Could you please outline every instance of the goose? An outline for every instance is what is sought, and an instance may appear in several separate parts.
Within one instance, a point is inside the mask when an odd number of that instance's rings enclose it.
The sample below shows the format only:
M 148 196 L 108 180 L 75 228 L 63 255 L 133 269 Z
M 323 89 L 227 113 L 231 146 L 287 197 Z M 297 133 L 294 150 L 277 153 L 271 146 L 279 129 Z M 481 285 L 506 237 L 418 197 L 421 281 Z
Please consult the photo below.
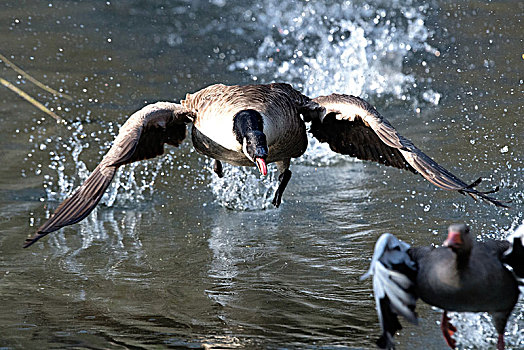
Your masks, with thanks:
M 376 244 L 369 271 L 360 278 L 364 279 L 373 274 L 373 287 L 377 311 L 382 330 L 382 334 L 376 344 L 381 348 L 394 349 L 393 336 L 395 332 L 402 329 L 398 319 L 399 314 L 416 325 L 418 321 L 415 311 L 416 302 L 418 298 L 429 304 L 443 309 L 441 324 L 441 330 L 448 346 L 455 349 L 456 342 L 452 336 L 456 331 L 447 315 L 447 311 L 466 312 L 488 312 L 498 333 L 497 350 L 505 349 L 504 332 L 509 317 L 518 299 L 520 285 L 524 276 L 524 225 L 506 240 L 490 240 L 483 242 L 475 241 L 470 233 L 469 227 L 464 224 L 449 225 L 447 238 L 442 247 L 412 247 L 388 233 L 382 235 Z M 512 272 L 505 266 L 512 266 Z
M 263 176 L 267 175 L 267 164 L 275 163 L 279 173 L 279 184 L 272 203 L 277 208 L 281 203 L 282 195 L 291 177 L 290 160 L 301 156 L 306 150 L 308 143 L 306 123 L 310 123 L 310 133 L 321 142 L 327 142 L 332 150 L 336 152 L 418 173 L 440 188 L 457 191 L 499 206 L 506 205 L 487 195 L 497 190 L 482 192 L 475 190 L 481 179 L 469 185 L 442 167 L 398 133 L 389 122 L 378 113 L 374 107 L 359 97 L 337 94 L 311 99 L 283 82 L 265 85 L 228 86 L 221 84 L 212 85 L 192 94 L 188 94 L 180 103 L 162 102 L 147 105 L 133 114 L 122 126 L 112 146 L 92 173 L 73 195 L 62 202 L 51 216 L 23 246 L 27 247 L 49 233 L 82 220 L 94 209 L 112 180 L 118 168 L 126 164 L 163 155 L 165 144 L 177 147 L 183 142 L 187 133 L 186 124 L 192 124 L 192 144 L 198 152 L 214 159 L 213 169 L 218 176 L 223 176 L 222 161 L 238 166 L 256 166 Z

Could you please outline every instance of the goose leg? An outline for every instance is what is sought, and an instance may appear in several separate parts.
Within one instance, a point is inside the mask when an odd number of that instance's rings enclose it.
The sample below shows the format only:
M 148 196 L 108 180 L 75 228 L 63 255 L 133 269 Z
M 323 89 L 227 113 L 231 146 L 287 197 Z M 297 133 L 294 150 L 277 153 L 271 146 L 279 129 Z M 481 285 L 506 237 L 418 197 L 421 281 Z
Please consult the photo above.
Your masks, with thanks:
M 213 168 L 214 172 L 218 175 L 219 178 L 222 178 L 224 176 L 223 173 L 223 169 L 222 164 L 219 160 L 215 159 L 214 165 Z
M 511 313 L 511 308 L 509 311 L 505 312 L 496 312 L 490 313 L 492 318 L 492 321 L 498 333 L 497 350 L 501 350 L 505 349 L 504 333 L 508 318 L 509 318 Z
M 272 202 L 273 205 L 278 208 L 280 206 L 281 202 L 282 195 L 291 177 L 292 173 L 288 168 L 284 172 L 279 175 L 279 186 L 275 194 L 274 198 Z
M 456 332 L 456 328 L 450 323 L 450 319 L 447 315 L 447 311 L 444 311 L 442 315 L 441 324 L 440 326 L 444 337 L 447 344 L 450 348 L 454 349 L 456 346 L 456 342 L 452 337 L 452 335 Z
M 504 334 L 502 333 L 498 335 L 497 348 L 497 350 L 503 350 L 505 349 Z
M 278 187 L 273 200 L 272 203 L 275 207 L 279 207 L 281 203 L 281 199 L 285 189 L 291 177 L 292 173 L 289 169 L 290 163 L 290 159 L 288 159 L 280 162 L 276 162 L 277 168 L 280 174 L 279 177 L 279 187 Z

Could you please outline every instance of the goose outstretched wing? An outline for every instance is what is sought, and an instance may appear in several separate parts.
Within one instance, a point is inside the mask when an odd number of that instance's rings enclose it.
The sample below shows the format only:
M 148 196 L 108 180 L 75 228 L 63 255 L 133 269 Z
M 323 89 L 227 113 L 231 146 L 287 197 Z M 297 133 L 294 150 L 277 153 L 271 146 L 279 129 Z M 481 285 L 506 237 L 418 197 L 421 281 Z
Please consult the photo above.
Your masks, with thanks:
M 176 146 L 180 145 L 187 135 L 186 124 L 192 121 L 193 116 L 191 112 L 178 104 L 166 102 L 160 102 L 148 105 L 136 112 L 123 124 L 112 146 L 100 163 L 73 195 L 62 202 L 57 208 L 53 214 L 37 231 L 34 235 L 25 241 L 24 247 L 28 247 L 44 236 L 65 226 L 73 224 L 82 220 L 95 208 L 110 184 L 118 168 L 122 165 L 162 155 L 164 151 L 164 144 Z
M 394 349 L 393 335 L 402 328 L 397 315 L 401 315 L 414 324 L 418 323 L 417 315 L 415 309 L 417 297 L 414 291 L 416 278 L 417 269 L 415 261 L 411 258 L 409 251 L 410 247 L 407 243 L 400 241 L 391 234 L 387 233 L 382 235 L 376 243 L 373 257 L 368 272 L 360 278 L 365 279 L 372 275 L 373 277 L 373 288 L 377 312 L 382 331 L 382 336 L 378 339 L 377 344 L 380 348 L 389 349 Z
M 368 160 L 418 173 L 435 185 L 443 189 L 457 191 L 462 194 L 468 194 L 475 199 L 479 198 L 496 206 L 507 207 L 506 205 L 487 195 L 498 190 L 483 192 L 473 189 L 481 182 L 481 178 L 469 185 L 440 165 L 419 149 L 409 140 L 399 134 L 391 124 L 377 112 L 375 108 L 363 99 L 354 96 L 337 94 L 327 96 L 318 97 L 312 100 L 325 108 L 325 113 L 312 120 L 310 131 L 320 142 L 327 142 L 332 150 L 338 153 L 345 154 L 364 160 Z

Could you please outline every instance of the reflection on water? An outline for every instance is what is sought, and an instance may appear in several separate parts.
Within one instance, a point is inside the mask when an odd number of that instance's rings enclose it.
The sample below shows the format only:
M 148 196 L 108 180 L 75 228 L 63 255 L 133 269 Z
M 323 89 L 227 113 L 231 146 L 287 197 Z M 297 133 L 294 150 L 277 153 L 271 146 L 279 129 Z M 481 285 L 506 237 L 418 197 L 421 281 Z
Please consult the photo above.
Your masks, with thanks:
M 227 305 L 234 297 L 235 285 L 234 279 L 238 274 L 237 264 L 241 262 L 234 256 L 233 251 L 236 246 L 240 243 L 234 234 L 235 231 L 227 229 L 223 227 L 215 227 L 212 231 L 209 241 L 209 247 L 213 253 L 213 260 L 208 273 L 208 276 L 216 281 L 212 290 L 207 291 L 209 297 L 218 303 L 223 306 Z
M 218 303 L 221 311 L 218 317 L 229 326 L 241 327 L 244 331 L 266 334 L 263 343 L 279 343 L 279 339 L 286 334 L 297 342 L 302 342 L 314 335 L 315 341 L 347 341 L 347 334 L 353 334 L 350 341 L 362 341 L 364 324 L 358 315 L 361 309 L 367 304 L 358 299 L 348 299 L 348 294 L 359 293 L 360 287 L 351 285 L 348 280 L 357 278 L 358 271 L 350 267 L 352 260 L 347 252 L 352 238 L 341 236 L 326 229 L 314 233 L 306 228 L 314 221 L 322 222 L 328 219 L 322 212 L 329 212 L 330 207 L 326 204 L 324 210 L 312 216 L 308 223 L 303 220 L 299 209 L 290 214 L 294 220 L 293 225 L 282 224 L 282 218 L 279 211 L 233 213 L 229 211 L 215 218 L 208 241 L 213 257 L 209 267 L 208 276 L 213 286 L 206 291 L 210 299 Z M 348 326 L 347 318 L 359 321 Z M 332 312 L 341 307 L 345 312 Z M 317 205 L 324 206 L 320 201 Z M 326 263 L 326 256 L 330 263 Z
M 513 77 L 520 75 L 520 49 L 512 38 L 518 23 L 514 4 L 447 3 L 405 2 L 274 1 L 241 3 L 222 1 L 156 1 L 120 3 L 8 1 L 0 15 L 4 28 L 2 53 L 43 81 L 76 97 L 74 104 L 45 95 L 5 67 L 0 67 L 0 76 L 27 90 L 69 121 L 68 127 L 54 124 L 6 90 L 0 94 L 0 138 L 3 166 L 0 170 L 0 291 L 0 348 L 68 347 L 117 348 L 127 347 L 244 348 L 284 347 L 291 348 L 372 348 L 379 331 L 369 284 L 357 280 L 367 268 L 375 239 L 387 231 L 414 245 L 441 244 L 449 222 L 466 221 L 482 237 L 501 237 L 523 220 L 522 127 L 518 114 L 521 105 Z M 29 250 L 21 250 L 20 244 L 95 167 L 128 115 L 148 102 L 178 99 L 213 82 L 240 83 L 275 81 L 288 81 L 313 97 L 335 91 L 363 95 L 408 138 L 452 171 L 472 181 L 480 175 L 486 178 L 486 188 L 502 184 L 501 198 L 511 198 L 513 209 L 504 211 L 432 187 L 420 177 L 333 154 L 327 147 L 312 141 L 306 154 L 292 163 L 293 176 L 279 210 L 270 207 L 276 184 L 276 173 L 263 180 L 251 169 L 227 167 L 225 179 L 219 179 L 211 170 L 209 161 L 198 156 L 187 142 L 179 149 L 168 149 L 165 156 L 121 169 L 99 208 L 84 221 L 51 234 Z M 422 318 L 420 327 L 407 326 L 398 337 L 398 348 L 445 349 L 436 321 L 441 315 L 421 303 L 418 308 Z M 454 315 L 460 346 L 491 347 L 494 341 L 482 333 L 494 334 L 484 315 Z M 507 348 L 521 348 L 524 344 L 523 302 L 516 307 L 507 329 Z

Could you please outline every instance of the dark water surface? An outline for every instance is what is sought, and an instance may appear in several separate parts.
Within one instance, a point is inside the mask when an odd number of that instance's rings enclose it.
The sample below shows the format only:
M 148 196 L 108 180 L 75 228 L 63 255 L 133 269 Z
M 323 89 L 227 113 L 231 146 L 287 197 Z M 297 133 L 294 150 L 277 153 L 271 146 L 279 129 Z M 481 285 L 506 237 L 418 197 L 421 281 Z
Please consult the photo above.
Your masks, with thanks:
M 370 282 L 357 280 L 367 269 L 376 238 L 389 231 L 413 245 L 438 244 L 444 240 L 448 223 L 465 221 L 478 235 L 502 237 L 523 220 L 523 80 L 522 3 L 507 1 L 424 2 L 408 1 L 351 2 L 229 1 L 6 1 L 2 2 L 0 14 L 0 52 L 38 79 L 73 96 L 73 102 L 50 96 L 2 64 L 0 76 L 37 98 L 68 121 L 68 125 L 59 124 L 2 86 L 0 92 L 0 348 L 236 348 L 372 348 L 379 331 Z M 20 245 L 51 213 L 61 199 L 71 192 L 98 162 L 127 116 L 145 104 L 159 100 L 176 100 L 213 82 L 240 83 L 286 81 L 313 97 L 335 91 L 363 95 L 407 137 L 443 165 L 469 182 L 484 176 L 483 189 L 501 185 L 498 197 L 512 200 L 512 210 L 502 210 L 435 188 L 421 177 L 369 163 L 356 162 L 334 155 L 317 145 L 292 164 L 293 177 L 280 209 L 267 209 L 276 179 L 262 183 L 254 172 L 228 167 L 226 181 L 219 180 L 210 172 L 209 162 L 191 150 L 189 143 L 159 159 L 123 169 L 102 205 L 82 223 L 57 231 L 25 251 Z M 439 312 L 419 302 L 420 326 L 406 326 L 397 339 L 399 349 L 446 349 L 437 324 Z M 453 319 L 460 331 L 459 347 L 493 348 L 496 333 L 485 315 L 454 315 Z M 506 331 L 508 348 L 524 348 L 524 316 L 521 297 Z

